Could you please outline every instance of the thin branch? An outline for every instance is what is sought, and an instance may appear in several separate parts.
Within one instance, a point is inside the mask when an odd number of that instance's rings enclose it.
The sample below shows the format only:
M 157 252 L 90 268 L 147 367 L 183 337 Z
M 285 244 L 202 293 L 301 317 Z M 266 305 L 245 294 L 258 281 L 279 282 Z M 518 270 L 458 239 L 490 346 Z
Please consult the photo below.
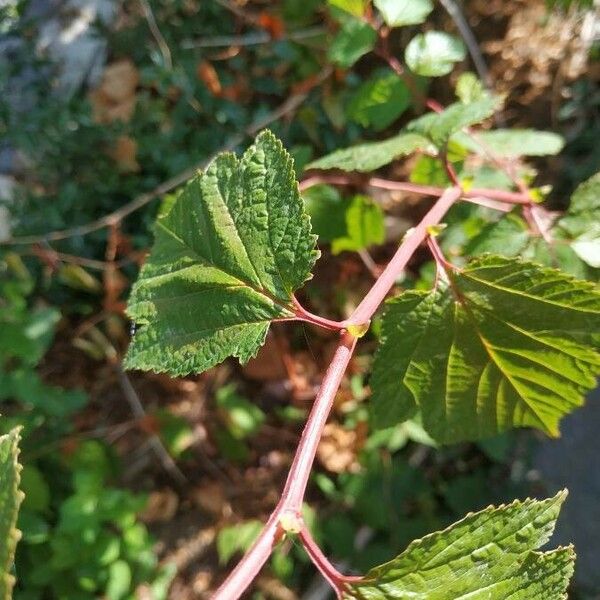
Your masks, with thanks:
M 466 45 L 476 70 L 480 78 L 488 89 L 492 89 L 492 82 L 489 70 L 476 38 L 460 8 L 454 0 L 439 0 L 440 3 L 453 20 L 463 39 Z
M 339 343 L 331 363 L 324 378 L 308 419 L 287 478 L 286 484 L 279 503 L 273 512 L 258 538 L 250 549 L 213 596 L 213 600 L 238 600 L 258 573 L 269 557 L 275 544 L 280 540 L 283 533 L 280 522 L 285 516 L 290 514 L 300 519 L 303 498 L 320 438 L 336 394 L 356 345 L 356 338 L 348 333 L 341 333 Z
M 299 532 L 299 536 L 307 553 L 322 575 L 335 591 L 338 599 L 341 600 L 344 589 L 344 584 L 362 579 L 361 577 L 348 577 L 339 572 L 322 551 L 312 536 L 305 524 L 303 526 Z
M 444 188 L 405 182 L 394 181 L 376 177 L 358 179 L 352 175 L 346 176 L 337 174 L 333 175 L 324 174 L 311 176 L 300 182 L 299 187 L 301 191 L 320 184 L 343 185 L 355 185 L 360 184 L 364 187 L 369 186 L 394 191 L 401 191 L 435 197 L 441 196 L 444 192 Z M 532 202 L 531 197 L 528 193 L 514 192 L 485 188 L 472 188 L 468 190 L 463 190 L 461 195 L 466 200 L 480 204 L 480 199 L 485 198 L 508 204 L 519 204 L 528 205 Z M 491 208 L 497 208 L 493 204 Z
M 266 116 L 255 121 L 241 134 L 234 135 L 225 146 L 209 159 L 193 165 L 161 184 L 151 191 L 140 195 L 118 209 L 96 220 L 83 225 L 39 235 L 23 236 L 0 241 L 0 245 L 26 245 L 45 242 L 57 241 L 89 234 L 119 222 L 132 213 L 140 209 L 153 200 L 165 194 L 184 183 L 212 160 L 216 154 L 225 151 L 231 151 L 244 141 L 246 136 L 251 137 L 272 123 L 294 111 L 304 102 L 310 92 L 310 89 L 288 98 L 278 107 Z M 332 74 L 332 67 L 325 67 L 314 81 L 314 88 Z
M 150 5 L 148 0 L 139 0 L 143 12 L 151 32 L 158 46 L 163 57 L 164 64 L 170 71 L 173 68 L 172 57 L 170 49 L 158 26 Z
M 439 223 L 449 210 L 462 195 L 462 191 L 458 186 L 446 190 L 418 225 L 407 232 L 402 243 L 386 268 L 362 301 L 349 318 L 347 323 L 360 324 L 368 322 L 395 283 L 398 277 L 416 250 L 426 238 L 430 227 Z
M 243 47 L 266 44 L 276 41 L 290 41 L 299 42 L 321 36 L 326 32 L 326 28 L 319 26 L 308 28 L 290 32 L 276 39 L 274 39 L 267 31 L 258 31 L 242 35 L 218 36 L 195 41 L 190 40 L 182 42 L 182 48 L 187 49 L 208 48 L 233 47 Z
M 150 446 L 159 459 L 164 469 L 178 484 L 183 485 L 189 483 L 186 477 L 181 471 L 156 434 L 151 434 L 148 440 Z M 123 370 L 120 364 L 116 364 L 115 368 L 121 388 L 135 418 L 140 420 L 146 417 L 146 413 L 137 393 L 128 376 Z

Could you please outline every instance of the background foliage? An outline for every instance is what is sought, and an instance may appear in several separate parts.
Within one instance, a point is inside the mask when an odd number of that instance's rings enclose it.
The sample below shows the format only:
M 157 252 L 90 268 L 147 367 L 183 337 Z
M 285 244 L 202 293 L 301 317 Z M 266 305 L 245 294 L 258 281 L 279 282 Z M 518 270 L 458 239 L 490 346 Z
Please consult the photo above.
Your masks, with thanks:
M 331 348 L 331 339 L 311 329 L 275 325 L 259 358 L 244 369 L 230 362 L 205 374 L 175 382 L 163 376 L 124 377 L 117 364 L 132 336 L 123 304 L 151 238 L 153 218 L 174 199 L 163 195 L 114 227 L 56 241 L 0 248 L 0 434 L 21 425 L 21 488 L 25 493 L 18 526 L 24 532 L 16 554 L 16 598 L 167 597 L 204 597 L 252 539 L 275 500 L 293 448 Z M 109 48 L 101 79 L 69 96 L 53 92 L 57 66 L 35 45 L 40 26 L 26 1 L 3 10 L 1 31 L 7 39 L 21 39 L 1 65 L 0 127 L 3 147 L 17 152 L 10 174 L 19 184 L 9 207 L 12 235 L 35 235 L 88 223 L 103 216 L 227 146 L 246 147 L 253 126 L 294 97 L 302 100 L 270 126 L 291 150 L 299 176 L 305 167 L 382 169 L 388 177 L 444 187 L 449 180 L 437 161 L 426 155 L 403 162 L 414 149 L 441 145 L 468 123 L 461 117 L 461 103 L 476 102 L 482 119 L 492 114 L 494 106 L 468 65 L 467 48 L 439 4 L 417 1 L 418 15 L 395 14 L 393 2 L 374 2 L 388 26 L 403 25 L 388 40 L 391 51 L 414 71 L 416 88 L 451 106 L 442 124 L 428 122 L 413 91 L 378 55 L 379 43 L 373 27 L 360 18 L 367 4 L 360 1 L 246 3 L 151 0 L 149 5 L 165 45 L 156 37 L 142 8 L 123 2 L 113 23 L 94 26 Z M 381 431 L 372 427 L 365 401 L 370 396 L 368 354 L 376 345 L 372 337 L 354 363 L 319 451 L 314 483 L 306 510 L 324 550 L 349 570 L 366 570 L 400 553 L 411 540 L 444 527 L 471 510 L 541 491 L 528 480 L 533 435 L 513 433 L 433 451 L 434 443 L 417 419 Z M 476 29 L 499 91 L 510 90 L 501 115 L 510 131 L 488 135 L 486 143 L 509 158 L 516 152 L 534 157 L 556 154 L 563 144 L 551 134 L 532 143 L 514 128 L 556 130 L 567 138 L 561 158 L 535 159 L 515 166 L 532 187 L 554 184 L 549 202 L 565 209 L 572 190 L 599 169 L 595 49 L 589 48 L 591 67 L 562 73 L 557 92 L 544 81 L 544 69 L 555 74 L 552 60 L 509 65 L 492 44 L 519 35 L 518 17 L 531 9 L 516 1 L 496 11 L 492 33 L 481 24 Z M 302 300 L 316 312 L 344 318 L 404 232 L 424 212 L 421 202 L 375 191 L 367 197 L 359 185 L 341 189 L 321 184 L 304 195 L 324 255 Z M 449 214 L 442 248 L 455 260 L 485 252 L 508 251 L 547 265 L 554 259 L 524 233 L 525 225 L 517 214 L 497 224 L 493 212 L 462 205 Z M 253 592 L 257 598 L 289 598 L 304 592 L 312 570 L 300 549 L 287 543 L 277 551 Z M 560 266 L 577 276 L 595 280 L 598 268 L 582 243 L 596 217 L 579 210 L 576 195 L 569 213 L 557 223 Z M 450 143 L 448 154 L 461 179 L 474 187 L 510 187 L 499 171 L 467 157 Z M 400 286 L 428 290 L 434 273 L 425 253 L 416 257 Z M 551 14 L 540 1 L 538 27 L 574 18 L 575 3 L 553 2 Z M 526 40 L 540 57 L 555 40 L 550 34 Z M 464 5 L 472 24 L 486 17 L 485 8 L 473 1 Z M 379 144 L 367 147 L 372 164 L 365 166 L 360 144 Z M 506 82 L 498 72 L 515 72 Z

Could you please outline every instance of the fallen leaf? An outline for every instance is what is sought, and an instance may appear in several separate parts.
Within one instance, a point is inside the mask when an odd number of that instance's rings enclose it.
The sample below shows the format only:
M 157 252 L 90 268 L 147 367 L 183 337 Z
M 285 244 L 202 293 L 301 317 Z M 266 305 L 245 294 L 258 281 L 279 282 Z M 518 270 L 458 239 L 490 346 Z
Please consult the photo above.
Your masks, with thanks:
M 139 82 L 139 73 L 132 61 L 125 59 L 110 64 L 106 67 L 100 85 L 89 93 L 89 97 L 92 107 L 94 120 L 98 123 L 108 123 L 118 120 L 129 122 L 135 110 L 136 100 L 135 92 Z
M 198 79 L 203 82 L 212 95 L 219 97 L 222 92 L 222 86 L 218 75 L 215 69 L 210 62 L 203 60 L 198 64 L 196 72 Z
M 352 472 L 356 472 L 361 468 L 357 458 L 358 453 L 364 445 L 366 437 L 366 430 L 363 426 L 355 429 L 347 429 L 336 423 L 327 423 L 324 429 L 322 437 L 317 450 L 317 456 L 322 465 L 329 471 L 335 473 Z
M 137 142 L 132 138 L 126 135 L 121 135 L 116 140 L 114 146 L 110 151 L 110 155 L 115 161 L 120 171 L 124 173 L 132 173 L 140 171 L 140 166 L 136 159 L 137 151 Z
M 169 488 L 151 492 L 148 498 L 147 505 L 140 515 L 141 519 L 147 523 L 170 521 L 176 514 L 179 504 L 179 499 L 176 493 Z

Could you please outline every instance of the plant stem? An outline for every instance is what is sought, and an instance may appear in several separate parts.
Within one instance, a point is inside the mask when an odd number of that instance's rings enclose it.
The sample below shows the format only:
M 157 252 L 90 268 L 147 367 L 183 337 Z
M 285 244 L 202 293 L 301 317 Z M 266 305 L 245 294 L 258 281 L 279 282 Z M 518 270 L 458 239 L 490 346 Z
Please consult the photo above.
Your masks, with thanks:
M 305 524 L 299 532 L 299 536 L 303 544 L 305 549 L 312 561 L 326 580 L 336 592 L 338 599 L 342 597 L 344 583 L 361 580 L 361 577 L 348 577 L 339 572 L 323 553 L 314 539 Z
M 394 284 L 398 276 L 404 268 L 418 247 L 427 237 L 429 227 L 438 224 L 452 206 L 462 195 L 462 190 L 458 187 L 453 187 L 446 190 L 418 225 L 408 232 L 398 250 L 374 285 L 350 317 L 347 323 L 361 324 L 369 321 Z
M 346 332 L 341 332 L 338 346 L 324 378 L 307 421 L 298 447 L 280 500 L 258 538 L 240 562 L 213 596 L 213 600 L 237 600 L 250 584 L 270 556 L 273 547 L 282 534 L 281 517 L 290 514 L 300 519 L 303 499 L 318 445 L 336 394 L 356 345 L 357 338 Z
M 395 191 L 401 191 L 435 197 L 439 197 L 444 193 L 444 188 L 407 182 L 400 182 L 374 177 L 362 180 L 362 185 Z M 508 204 L 517 204 L 530 205 L 532 201 L 530 195 L 524 192 L 515 192 L 486 188 L 472 188 L 461 192 L 462 197 L 470 201 L 475 201 L 479 198 L 487 198 Z M 319 184 L 346 185 L 354 185 L 361 182 L 355 177 L 340 175 L 324 175 L 312 175 L 300 183 L 300 189 L 304 190 Z
M 313 313 L 304 308 L 296 298 L 295 296 L 292 296 L 292 300 L 295 308 L 295 318 L 330 330 L 340 331 L 345 328 L 345 323 L 331 320 L 320 316 Z

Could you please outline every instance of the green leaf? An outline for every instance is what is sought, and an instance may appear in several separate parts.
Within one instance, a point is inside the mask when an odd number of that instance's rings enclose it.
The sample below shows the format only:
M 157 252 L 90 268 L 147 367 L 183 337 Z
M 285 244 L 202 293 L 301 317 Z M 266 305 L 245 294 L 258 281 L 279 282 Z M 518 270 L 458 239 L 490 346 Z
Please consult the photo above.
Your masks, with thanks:
M 450 443 L 492 436 L 514 427 L 535 427 L 553 436 L 558 435 L 558 423 L 563 416 L 582 404 L 585 394 L 595 387 L 600 367 L 597 333 L 600 329 L 600 294 L 592 283 L 577 280 L 559 271 L 523 261 L 488 255 L 474 260 L 463 271 L 449 272 L 449 286 L 441 283 L 431 292 L 407 292 L 388 302 L 383 320 L 381 344 L 375 358 L 372 381 L 374 423 L 383 428 L 411 417 L 420 409 L 425 430 L 439 443 Z
M 396 159 L 410 154 L 416 151 L 434 150 L 428 140 L 423 136 L 416 133 L 403 133 L 381 142 L 369 142 L 336 151 L 307 165 L 308 169 L 340 169 L 346 171 L 370 172 L 390 163 Z
M 491 96 L 486 96 L 469 104 L 457 103 L 452 104 L 440 113 L 428 113 L 414 120 L 407 125 L 407 130 L 418 133 L 430 139 L 438 147 L 445 145 L 452 135 L 466 127 L 479 123 L 492 116 L 498 107 L 499 100 Z
M 331 6 L 335 7 L 355 16 L 356 17 L 362 17 L 364 13 L 366 2 L 366 0 L 327 0 L 327 3 Z
M 405 60 L 410 70 L 419 75 L 429 77 L 436 77 L 445 75 L 451 72 L 455 63 L 462 61 L 466 56 L 466 48 L 460 39 L 443 32 L 431 31 L 416 36 L 410 41 L 405 50 Z
M 384 129 L 393 122 L 411 105 L 411 95 L 409 89 L 399 76 L 389 69 L 383 69 L 362 84 L 350 101 L 347 112 L 349 118 L 365 127 L 372 126 L 377 131 Z
M 413 541 L 402 554 L 391 561 L 369 571 L 360 582 L 348 584 L 343 599 L 370 600 L 414 599 L 419 600 L 455 600 L 459 599 L 480 600 L 540 600 L 565 598 L 569 580 L 573 572 L 574 553 L 571 547 L 544 552 L 535 551 L 549 540 L 567 492 L 562 492 L 553 498 L 541 501 L 528 499 L 497 507 L 490 507 L 466 517 L 446 529 Z
M 427 17 L 433 10 L 433 5 L 431 0 L 374 0 L 374 4 L 382 14 L 384 20 L 389 27 L 396 27 L 423 23 Z
M 12 596 L 12 591 L 14 584 L 14 578 L 11 574 L 16 545 L 21 535 L 16 526 L 18 511 L 24 495 L 19 489 L 21 467 L 18 462 L 18 444 L 20 439 L 19 430 L 15 429 L 8 434 L 0 437 L 0 600 L 9 600 Z
M 426 155 L 421 155 L 415 162 L 410 174 L 410 182 L 426 185 L 432 185 L 444 187 L 450 184 L 450 180 L 442 163 L 438 158 Z
M 345 236 L 347 231 L 346 226 L 345 214 L 348 202 L 344 200 L 337 189 L 328 185 L 321 184 L 313 186 L 303 192 L 303 199 L 305 204 L 305 208 L 311 219 L 312 231 L 318 235 L 320 240 L 330 242 L 334 239 Z
M 132 576 L 131 569 L 128 563 L 123 560 L 119 560 L 112 563 L 108 570 L 108 581 L 106 591 L 106 596 L 108 600 L 120 600 L 126 597 L 130 589 L 132 581 Z
M 240 159 L 229 153 L 221 154 L 210 166 L 187 185 L 169 212 L 157 220 L 155 244 L 132 291 L 127 313 L 141 328 L 136 332 L 125 360 L 127 368 L 150 369 L 180 375 L 205 370 L 232 355 L 244 362 L 254 356 L 263 342 L 271 319 L 289 317 L 293 315 L 292 293 L 309 278 L 318 253 L 315 249 L 316 236 L 311 234 L 309 218 L 304 212 L 290 157 L 276 138 L 269 132 L 263 132 Z
M 383 243 L 385 236 L 384 214 L 380 206 L 372 202 L 368 197 L 357 195 L 352 200 L 346 212 L 347 236 L 333 240 L 332 247 L 333 254 L 337 254 L 343 251 L 357 251 L 368 247 L 374 244 L 379 244 Z
M 600 268 L 600 173 L 597 173 L 578 187 L 573 194 L 569 208 L 563 217 L 557 222 L 557 230 L 564 232 L 565 236 L 571 240 L 571 247 L 581 260 L 595 268 Z
M 457 81 L 455 91 L 456 95 L 463 104 L 468 104 L 481 99 L 487 95 L 487 93 L 484 86 L 477 76 L 472 72 L 465 72 L 460 75 Z
M 377 37 L 376 31 L 367 23 L 361 20 L 353 18 L 348 18 L 343 20 L 342 26 L 330 46 L 328 55 L 330 60 L 334 63 L 344 68 L 349 68 L 360 58 L 374 48 Z
M 564 145 L 564 140 L 560 135 L 550 132 L 527 129 L 499 129 L 490 131 L 480 131 L 473 137 L 461 138 L 461 143 L 472 151 L 485 156 L 490 154 L 499 158 L 513 158 L 521 156 L 542 156 L 559 154 Z
M 217 406 L 222 410 L 225 415 L 226 424 L 231 435 L 237 439 L 243 439 L 256 433 L 260 428 L 266 418 L 264 412 L 254 404 L 245 398 L 236 393 L 234 385 L 228 385 L 219 389 L 216 396 Z
M 217 536 L 216 546 L 220 564 L 226 564 L 232 556 L 239 552 L 243 552 L 249 549 L 262 530 L 264 524 L 260 521 L 256 520 L 250 520 L 231 526 L 222 528 L 219 532 Z

